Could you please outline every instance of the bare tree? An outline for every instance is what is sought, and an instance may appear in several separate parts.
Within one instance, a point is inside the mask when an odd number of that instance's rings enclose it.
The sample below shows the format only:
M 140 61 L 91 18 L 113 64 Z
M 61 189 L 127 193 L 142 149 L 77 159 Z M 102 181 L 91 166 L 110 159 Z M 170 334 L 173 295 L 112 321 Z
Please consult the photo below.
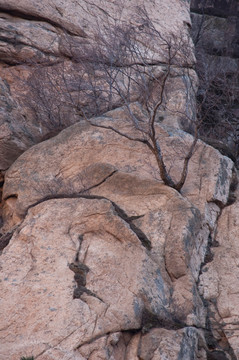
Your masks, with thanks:
M 199 82 L 197 97 L 198 117 L 201 124 L 199 134 L 200 137 L 207 142 L 214 144 L 221 141 L 222 145 L 227 146 L 229 151 L 226 153 L 235 161 L 239 154 L 239 122 L 238 105 L 239 89 L 238 85 L 239 77 L 238 66 L 235 66 L 235 62 L 230 57 L 232 52 L 230 39 L 231 33 L 225 44 L 221 44 L 221 49 L 216 49 L 214 45 L 212 36 L 213 28 L 209 17 L 203 13 L 194 18 L 193 24 L 193 30 L 192 35 L 195 46 L 195 50 L 197 61 L 196 66 Z M 226 31 L 224 35 L 226 38 Z
M 93 33 L 93 42 L 89 39 L 79 46 L 76 39 L 66 35 L 63 42 L 64 50 L 71 60 L 71 65 L 66 61 L 50 67 L 38 70 L 28 82 L 33 95 L 28 97 L 32 107 L 39 113 L 44 112 L 46 120 L 49 119 L 49 125 L 60 127 L 64 124 L 64 111 L 70 108 L 74 116 L 87 121 L 93 126 L 104 128 L 112 131 L 130 140 L 142 143 L 151 151 L 156 160 L 161 179 L 167 185 L 180 191 L 186 180 L 189 161 L 193 154 L 197 140 L 197 125 L 193 116 L 190 112 L 170 109 L 167 102 L 168 88 L 173 77 L 180 76 L 187 79 L 187 85 L 185 89 L 187 99 L 195 92 L 194 84 L 191 80 L 190 73 L 192 66 L 192 51 L 190 37 L 185 34 L 170 34 L 164 35 L 158 28 L 157 24 L 152 22 L 144 8 L 138 8 L 133 24 L 128 24 L 118 19 L 112 19 L 103 27 L 96 24 Z M 159 121 L 159 113 L 163 110 L 178 114 L 194 127 L 194 140 L 185 155 L 181 174 L 177 182 L 172 178 L 166 167 L 155 124 Z M 103 125 L 91 118 L 122 105 L 128 110 L 128 121 L 133 127 L 138 135 L 134 137 L 110 124 Z M 138 117 L 132 110 L 130 104 L 135 101 L 139 101 L 142 105 L 146 114 L 146 120 Z M 45 87 L 40 86 L 44 80 Z M 38 74 L 43 70 L 43 76 Z

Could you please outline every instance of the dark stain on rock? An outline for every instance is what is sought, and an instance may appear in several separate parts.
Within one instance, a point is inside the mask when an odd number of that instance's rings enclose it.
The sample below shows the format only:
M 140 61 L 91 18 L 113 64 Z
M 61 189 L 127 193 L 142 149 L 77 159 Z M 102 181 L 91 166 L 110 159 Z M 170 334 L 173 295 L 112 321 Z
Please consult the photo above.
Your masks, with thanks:
M 86 288 L 86 278 L 87 274 L 90 270 L 88 266 L 78 260 L 73 262 L 68 265 L 70 270 L 74 272 L 74 279 L 77 285 L 77 286 L 74 290 L 73 295 L 73 299 L 80 299 L 83 294 L 85 293 L 90 296 L 96 297 L 98 300 L 103 301 L 103 300 L 90 290 Z
M 142 318 L 141 323 L 142 333 L 144 334 L 151 330 L 153 328 L 162 328 L 170 330 L 175 330 L 183 328 L 186 326 L 185 323 L 175 318 L 167 311 L 162 307 L 163 313 L 159 314 L 154 312 L 153 311 L 146 308 L 143 309 L 142 314 Z

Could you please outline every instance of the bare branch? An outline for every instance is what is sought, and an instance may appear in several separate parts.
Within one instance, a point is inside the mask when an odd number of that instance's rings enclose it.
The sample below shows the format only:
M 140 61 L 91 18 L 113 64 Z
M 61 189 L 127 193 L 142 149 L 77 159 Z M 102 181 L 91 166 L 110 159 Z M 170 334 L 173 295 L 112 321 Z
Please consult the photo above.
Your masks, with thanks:
M 33 91 L 30 97 L 31 103 L 37 114 L 43 113 L 49 120 L 52 126 L 65 126 L 62 110 L 69 111 L 69 118 L 85 119 L 93 126 L 109 130 L 129 140 L 141 143 L 147 146 L 155 158 L 160 176 L 165 185 L 172 187 L 180 191 L 185 182 L 187 174 L 189 161 L 193 153 L 197 140 L 196 136 L 185 158 L 179 182 L 172 179 L 166 166 L 159 139 L 157 137 L 156 125 L 159 111 L 167 107 L 167 88 L 177 68 L 185 72 L 192 67 L 188 60 L 191 53 L 191 45 L 189 39 L 182 34 L 162 34 L 149 17 L 144 7 L 138 7 L 135 17 L 135 25 L 125 23 L 120 19 L 112 19 L 103 26 L 97 25 L 92 31 L 93 42 L 89 39 L 79 48 L 75 39 L 66 33 L 64 41 L 65 47 L 64 51 L 75 64 L 71 65 L 66 62 L 42 69 L 43 75 L 40 83 L 37 72 L 29 81 L 29 86 Z M 128 113 L 127 121 L 135 131 L 135 136 L 131 135 L 126 131 L 119 129 L 112 124 L 101 124 L 92 118 L 123 105 Z M 140 102 L 144 109 L 148 119 L 139 119 L 129 104 L 136 101 Z M 191 121 L 188 114 L 179 114 Z

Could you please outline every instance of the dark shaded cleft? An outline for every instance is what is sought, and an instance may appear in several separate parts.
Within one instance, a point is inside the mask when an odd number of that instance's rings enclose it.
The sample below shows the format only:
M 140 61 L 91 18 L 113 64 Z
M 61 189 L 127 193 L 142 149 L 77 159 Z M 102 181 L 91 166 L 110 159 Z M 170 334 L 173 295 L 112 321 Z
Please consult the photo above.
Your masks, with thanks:
M 90 296 L 92 296 L 103 302 L 103 300 L 90 290 L 86 288 L 86 276 L 87 274 L 90 270 L 88 266 L 78 261 L 79 262 L 74 262 L 68 265 L 70 270 L 74 271 L 74 279 L 77 284 L 77 286 L 74 290 L 73 295 L 73 299 L 80 299 L 83 294 L 85 293 Z
M 7 233 L 1 236 L 0 239 L 0 251 L 2 251 L 9 243 L 13 234 L 13 232 L 8 232 L 10 233 Z
M 136 225 L 132 223 L 132 221 L 139 218 L 143 216 L 128 217 L 128 215 L 117 205 L 113 202 L 112 203 L 112 204 L 118 216 L 122 218 L 124 221 L 128 223 L 131 229 L 137 236 L 141 242 L 144 247 L 148 250 L 152 250 L 152 246 L 151 242 L 141 229 L 136 226 Z
M 170 330 L 175 330 L 185 328 L 187 325 L 183 322 L 178 319 L 174 318 L 171 314 L 167 313 L 164 314 L 159 317 L 159 315 L 145 308 L 144 308 L 142 313 L 141 326 L 143 335 L 144 334 L 151 330 L 153 328 L 162 328 Z

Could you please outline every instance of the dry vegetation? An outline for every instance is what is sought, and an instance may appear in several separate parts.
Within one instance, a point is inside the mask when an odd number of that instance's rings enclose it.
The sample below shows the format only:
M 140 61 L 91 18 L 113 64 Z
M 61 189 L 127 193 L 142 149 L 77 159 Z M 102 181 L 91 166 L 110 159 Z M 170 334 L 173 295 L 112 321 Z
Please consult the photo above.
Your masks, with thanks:
M 184 159 L 181 173 L 178 180 L 173 179 L 165 164 L 163 155 L 156 129 L 156 124 L 159 120 L 159 111 L 168 110 L 167 102 L 168 88 L 173 77 L 178 76 L 186 80 L 185 85 L 186 100 L 196 95 L 195 85 L 190 75 L 193 66 L 191 38 L 185 34 L 163 34 L 159 29 L 158 24 L 153 23 L 144 8 L 138 8 L 137 15 L 134 20 L 134 25 L 125 23 L 119 19 L 112 19 L 103 27 L 96 23 L 92 33 L 94 39 L 89 39 L 79 46 L 76 39 L 66 35 L 63 42 L 65 52 L 71 61 L 65 60 L 54 65 L 39 65 L 33 74 L 26 82 L 30 90 L 24 100 L 35 115 L 40 125 L 56 133 L 73 122 L 84 120 L 89 122 L 94 126 L 103 127 L 120 135 L 130 140 L 142 143 L 149 148 L 156 160 L 160 176 L 165 184 L 180 191 L 186 180 L 189 161 L 195 149 L 197 138 L 198 128 L 205 116 L 202 110 L 199 114 L 199 121 L 195 121 L 193 110 L 189 115 L 187 111 L 171 110 L 175 116 L 179 116 L 192 127 L 194 136 L 194 140 L 189 148 L 184 148 Z M 115 127 L 111 124 L 103 125 L 91 119 L 120 106 L 124 106 L 128 111 L 128 121 L 136 131 L 137 135 L 133 136 Z M 146 120 L 138 117 L 131 109 L 130 104 L 136 101 L 140 102 L 146 115 Z M 203 109 L 204 104 L 202 100 L 199 106 Z M 186 104 L 188 108 L 192 105 Z

